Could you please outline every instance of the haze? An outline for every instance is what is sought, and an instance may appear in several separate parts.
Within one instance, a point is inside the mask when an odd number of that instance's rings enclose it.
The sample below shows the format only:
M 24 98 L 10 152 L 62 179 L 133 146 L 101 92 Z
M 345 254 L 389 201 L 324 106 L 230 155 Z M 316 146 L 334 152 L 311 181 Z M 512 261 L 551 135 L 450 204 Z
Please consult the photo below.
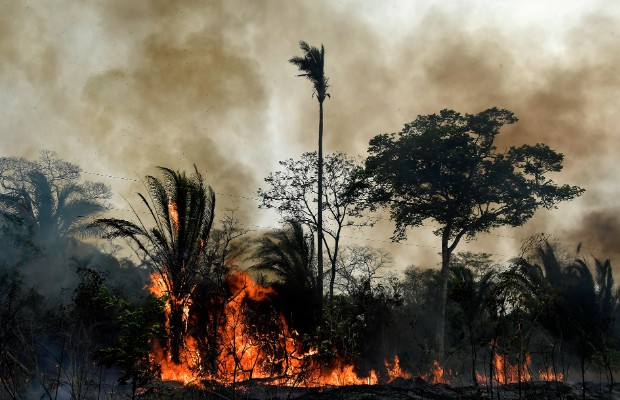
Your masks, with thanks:
M 445 107 L 471 114 L 495 106 L 512 110 L 521 121 L 500 133 L 500 146 L 542 142 L 565 154 L 565 170 L 557 176 L 558 182 L 585 187 L 585 195 L 552 211 L 541 211 L 523 228 L 495 230 L 458 250 L 485 251 L 503 260 L 517 255 L 523 238 L 542 231 L 570 249 L 582 242 L 582 254 L 612 259 L 612 266 L 620 268 L 620 214 L 618 178 L 620 59 L 620 6 L 613 1 L 531 2 L 454 1 L 448 5 L 437 2 L 321 1 L 286 2 L 266 1 L 62 1 L 50 2 L 9 0 L 0 5 L 0 127 L 2 134 L 1 155 L 35 159 L 40 149 L 49 149 L 84 168 L 85 178 L 106 182 L 116 194 L 114 205 L 121 209 L 135 201 L 134 193 L 142 188 L 136 179 L 153 172 L 156 165 L 188 170 L 195 163 L 218 194 L 219 211 L 232 206 L 250 230 L 278 227 L 278 216 L 257 207 L 256 192 L 265 176 L 283 159 L 316 149 L 317 105 L 308 82 L 296 76 L 297 70 L 286 61 L 299 53 L 298 40 L 326 47 L 326 73 L 329 78 L 331 98 L 325 101 L 325 152 L 341 151 L 364 157 L 369 139 L 380 133 L 394 132 L 419 115 L 437 112 Z M 361 243 L 390 248 L 400 268 L 410 264 L 429 266 L 439 263 L 438 239 L 430 233 L 432 228 L 412 230 L 404 244 L 389 244 L 392 224 L 386 220 L 371 232 L 348 232 L 347 236 L 372 239 Z

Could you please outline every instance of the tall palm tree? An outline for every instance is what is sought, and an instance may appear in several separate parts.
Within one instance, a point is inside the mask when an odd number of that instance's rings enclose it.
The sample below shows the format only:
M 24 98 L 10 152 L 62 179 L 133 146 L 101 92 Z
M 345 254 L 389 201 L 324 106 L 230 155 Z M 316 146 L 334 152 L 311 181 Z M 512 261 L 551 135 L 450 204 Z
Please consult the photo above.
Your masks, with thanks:
M 323 284 L 324 278 L 322 254 L 323 244 L 323 226 L 322 221 L 323 199 L 323 103 L 326 97 L 331 97 L 327 92 L 328 86 L 328 79 L 325 75 L 324 70 L 325 51 L 322 44 L 320 49 L 309 45 L 304 41 L 300 41 L 299 45 L 304 54 L 302 57 L 297 56 L 289 59 L 289 62 L 295 65 L 303 73 L 297 76 L 306 77 L 313 85 L 313 93 L 316 97 L 319 103 L 319 124 L 318 147 L 318 194 L 317 233 L 318 237 L 317 250 L 318 255 L 317 260 L 317 290 L 319 290 L 319 297 L 322 303 L 323 291 Z
M 169 316 L 168 327 L 170 338 L 169 344 L 171 360 L 177 364 L 181 362 L 180 354 L 187 323 L 184 316 L 184 309 L 189 306 L 191 295 L 199 269 L 206 257 L 205 246 L 209 238 L 214 216 L 215 198 L 214 193 L 210 187 L 204 185 L 202 176 L 195 167 L 195 173 L 188 177 L 184 172 L 175 171 L 162 167 L 158 167 L 162 175 L 161 179 L 151 176 L 146 177 L 145 185 L 148 191 L 148 197 L 138 194 L 142 202 L 147 208 L 152 220 L 153 226 L 148 228 L 135 212 L 137 223 L 120 219 L 98 219 L 95 224 L 104 229 L 104 237 L 109 238 L 123 237 L 136 244 L 151 262 L 155 270 L 160 276 L 168 297 Z

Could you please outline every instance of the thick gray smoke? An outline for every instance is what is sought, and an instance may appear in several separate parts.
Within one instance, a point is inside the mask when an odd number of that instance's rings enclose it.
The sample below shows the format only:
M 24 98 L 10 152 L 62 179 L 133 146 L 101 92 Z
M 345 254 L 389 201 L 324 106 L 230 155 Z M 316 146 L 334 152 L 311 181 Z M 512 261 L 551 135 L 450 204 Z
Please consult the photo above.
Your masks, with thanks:
M 500 134 L 500 145 L 544 142 L 566 155 L 565 170 L 555 180 L 587 188 L 585 196 L 550 212 L 542 212 L 520 230 L 498 230 L 497 234 L 520 237 L 539 232 L 550 232 L 571 245 L 583 240 L 583 252 L 613 258 L 620 240 L 616 222 L 618 189 L 616 156 L 618 116 L 615 98 L 620 84 L 617 69 L 620 43 L 617 39 L 618 10 L 604 2 L 559 24 L 549 12 L 549 26 L 539 22 L 509 21 L 480 13 L 481 7 L 437 7 L 426 4 L 403 11 L 410 18 L 387 19 L 399 12 L 388 13 L 378 4 L 319 2 L 165 1 L 133 2 L 115 1 L 49 3 L 8 2 L 3 7 L 0 35 L 0 65 L 2 154 L 35 158 L 39 149 L 48 148 L 92 173 L 136 179 L 154 171 L 156 164 L 187 170 L 195 163 L 219 194 L 217 208 L 235 207 L 245 224 L 276 225 L 277 218 L 257 209 L 257 202 L 252 199 L 266 174 L 277 167 L 277 161 L 315 148 L 318 107 L 308 84 L 286 60 L 300 53 L 297 43 L 301 38 L 314 45 L 325 44 L 331 98 L 326 101 L 325 150 L 364 155 L 369 139 L 377 134 L 396 131 L 420 114 L 434 113 L 446 107 L 471 114 L 496 105 L 514 111 L 521 121 Z M 437 240 L 424 231 L 410 233 L 410 245 L 389 245 L 399 264 L 435 265 Z M 470 248 L 508 256 L 516 255 L 520 240 L 484 234 Z M 102 178 L 117 193 L 134 202 L 139 183 L 115 178 Z M 392 226 L 387 222 L 369 234 L 350 234 L 388 240 Z M 120 196 L 115 203 L 124 206 Z

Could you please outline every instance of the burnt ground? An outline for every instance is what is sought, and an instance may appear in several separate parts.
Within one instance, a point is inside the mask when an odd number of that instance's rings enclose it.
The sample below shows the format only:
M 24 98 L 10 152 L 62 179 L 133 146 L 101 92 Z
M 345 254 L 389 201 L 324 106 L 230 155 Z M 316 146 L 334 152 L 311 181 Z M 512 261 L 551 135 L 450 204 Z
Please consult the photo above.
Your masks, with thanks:
M 243 384 L 234 392 L 229 388 L 201 389 L 197 388 L 165 385 L 151 393 L 147 398 L 192 400 L 196 399 L 209 400 L 213 399 L 224 400 L 286 400 L 290 399 L 303 400 L 480 400 L 486 399 L 509 400 L 521 399 L 526 400 L 577 400 L 582 399 L 581 385 L 570 385 L 558 382 L 541 382 L 503 385 L 494 388 L 492 396 L 487 387 L 453 386 L 441 384 L 432 385 L 420 380 L 401 380 L 397 384 L 383 385 L 367 385 L 319 388 L 292 388 L 258 384 Z M 615 384 L 611 394 L 605 385 L 595 384 L 588 384 L 585 398 L 589 400 L 620 400 L 620 384 Z

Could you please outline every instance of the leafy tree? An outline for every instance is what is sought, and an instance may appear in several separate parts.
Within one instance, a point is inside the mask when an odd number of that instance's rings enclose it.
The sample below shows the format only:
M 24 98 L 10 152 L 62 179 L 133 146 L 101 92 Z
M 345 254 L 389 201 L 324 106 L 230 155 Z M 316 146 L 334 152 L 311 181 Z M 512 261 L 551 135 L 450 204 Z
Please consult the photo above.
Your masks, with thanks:
M 354 159 L 342 153 L 329 154 L 325 158 L 323 165 L 325 172 L 322 185 L 318 185 L 316 172 L 317 158 L 316 153 L 307 152 L 303 154 L 299 160 L 289 159 L 280 162 L 282 170 L 270 173 L 265 180 L 267 187 L 258 191 L 262 207 L 275 209 L 286 220 L 297 221 L 308 226 L 313 230 L 321 230 L 323 235 L 319 235 L 319 243 L 324 243 L 331 266 L 331 273 L 329 287 L 330 298 L 333 297 L 342 230 L 347 227 L 372 226 L 376 220 L 362 215 L 361 199 L 366 193 L 366 189 L 360 183 L 362 167 L 357 164 Z M 322 291 L 322 268 L 319 264 L 317 274 L 317 290 Z M 321 198 L 320 206 L 324 214 L 318 215 L 314 204 Z M 322 250 L 319 248 L 317 261 L 322 260 Z M 325 188 L 319 196 L 319 186 Z
M 42 151 L 39 159 L 35 162 L 16 157 L 0 157 L 0 224 L 4 251 L 2 256 L 8 264 L 27 263 L 40 254 L 48 257 L 47 263 L 57 264 L 67 260 L 66 255 L 58 253 L 57 249 L 64 249 L 60 242 L 92 233 L 89 223 L 99 214 L 108 209 L 107 200 L 112 196 L 109 188 L 101 182 L 81 181 L 81 169 L 76 165 L 59 159 L 55 152 Z M 60 256 L 66 258 L 56 261 L 52 258 Z
M 435 339 L 438 349 L 443 353 L 449 263 L 453 252 L 462 238 L 473 239 L 477 234 L 503 225 L 520 226 L 530 219 L 539 207 L 552 208 L 562 201 L 570 200 L 580 195 L 584 190 L 576 186 L 558 185 L 546 174 L 562 171 L 563 155 L 542 144 L 511 147 L 503 153 L 497 151 L 494 142 L 502 126 L 516 122 L 517 118 L 508 110 L 492 108 L 475 115 L 463 114 L 450 110 L 443 110 L 438 114 L 419 116 L 397 133 L 379 135 L 371 139 L 366 162 L 366 172 L 372 179 L 373 192 L 371 206 L 380 205 L 388 208 L 395 225 L 393 240 L 406 239 L 406 228 L 419 226 L 429 218 L 440 224 L 435 234 L 441 237 L 441 269 L 441 299 Z
M 118 380 L 122 385 L 131 384 L 131 400 L 141 397 L 142 392 L 139 390 L 151 382 L 160 373 L 160 366 L 152 363 L 150 356 L 153 340 L 161 334 L 161 328 L 162 324 L 160 320 L 164 307 L 164 302 L 151 296 L 144 305 L 137 307 L 128 302 L 111 295 L 108 291 L 104 290 L 98 296 L 102 301 L 119 310 L 119 315 L 116 322 L 120 329 L 117 340 L 113 344 L 98 351 L 95 356 L 109 366 L 116 366 L 120 368 L 122 373 Z
M 205 265 L 207 255 L 205 249 L 210 234 L 214 216 L 215 198 L 214 193 L 210 187 L 205 186 L 202 176 L 196 168 L 193 175 L 189 176 L 182 172 L 160 167 L 162 179 L 147 175 L 145 184 L 149 192 L 150 202 L 144 195 L 139 194 L 141 201 L 147 208 L 154 226 L 148 228 L 136 212 L 137 223 L 120 219 L 98 219 L 95 225 L 105 230 L 104 237 L 109 238 L 123 237 L 134 243 L 138 248 L 151 262 L 154 269 L 158 273 L 165 288 L 170 309 L 169 327 L 171 360 L 175 363 L 180 363 L 180 351 L 187 326 L 183 310 L 188 305 L 201 265 Z
M 304 53 L 302 57 L 297 56 L 288 60 L 297 67 L 302 72 L 299 76 L 306 77 L 313 85 L 313 93 L 317 98 L 319 105 L 318 155 L 317 165 L 318 175 L 318 195 L 317 218 L 318 250 L 318 273 L 317 278 L 318 288 L 323 289 L 323 262 L 322 257 L 323 235 L 323 222 L 322 218 L 323 206 L 323 103 L 326 97 L 329 97 L 328 88 L 328 79 L 325 75 L 324 70 L 325 52 L 322 44 L 320 49 L 309 45 L 304 41 L 300 41 L 299 44 L 301 49 Z M 322 290 L 319 294 L 322 302 Z

